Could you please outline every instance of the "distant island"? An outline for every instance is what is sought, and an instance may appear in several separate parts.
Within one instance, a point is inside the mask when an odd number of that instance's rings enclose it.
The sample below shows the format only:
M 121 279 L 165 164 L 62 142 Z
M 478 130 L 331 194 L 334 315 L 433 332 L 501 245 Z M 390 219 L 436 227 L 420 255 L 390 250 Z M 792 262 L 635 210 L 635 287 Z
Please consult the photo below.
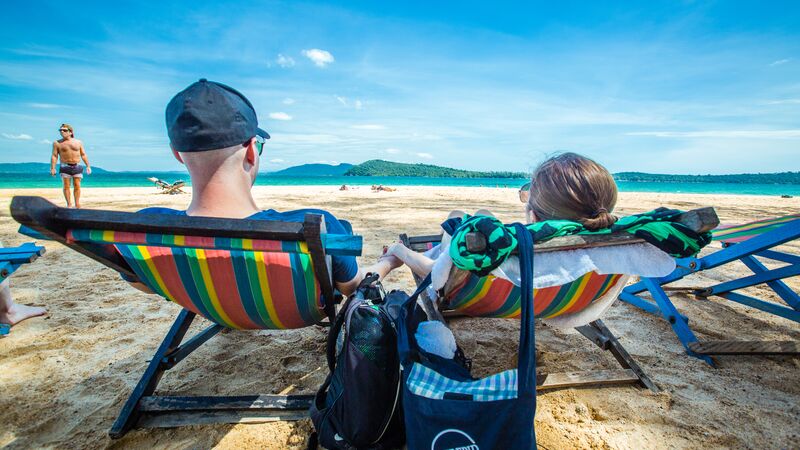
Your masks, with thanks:
M 527 178 L 528 174 L 521 172 L 499 171 L 471 171 L 426 164 L 414 164 L 400 163 L 382 160 L 370 160 L 354 166 L 344 173 L 345 176 L 371 176 L 394 177 L 437 177 L 460 178 Z
M 340 177 L 347 176 L 457 178 L 513 178 L 526 179 L 531 175 L 526 172 L 496 171 L 471 171 L 427 164 L 415 164 L 401 163 L 382 160 L 370 160 L 356 165 L 345 163 L 335 165 L 315 163 L 296 166 L 273 172 L 263 172 L 260 176 L 273 177 Z M 761 173 L 718 175 L 701 175 L 655 174 L 640 172 L 620 172 L 614 174 L 615 180 L 622 182 L 643 182 L 753 184 L 772 185 L 800 185 L 800 172 Z M 49 175 L 49 163 L 26 162 L 24 163 L 0 163 L 0 174 L 8 174 L 18 178 L 25 175 Z M 171 172 L 155 170 L 147 171 L 122 172 L 109 171 L 92 165 L 93 174 L 100 174 L 112 178 L 114 174 L 127 175 L 143 174 L 145 176 L 152 174 L 169 174 L 177 176 L 188 176 L 187 172 Z
M 800 172 L 761 173 L 747 174 L 711 175 L 683 175 L 661 174 L 653 174 L 638 172 L 620 172 L 613 175 L 617 181 L 634 182 L 665 182 L 688 183 L 723 183 L 746 184 L 800 184 Z
M 291 167 L 278 171 L 272 172 L 268 172 L 267 175 L 272 176 L 290 176 L 294 177 L 313 176 L 342 176 L 354 166 L 352 164 L 344 163 L 334 165 L 316 163 L 312 164 L 305 164 Z

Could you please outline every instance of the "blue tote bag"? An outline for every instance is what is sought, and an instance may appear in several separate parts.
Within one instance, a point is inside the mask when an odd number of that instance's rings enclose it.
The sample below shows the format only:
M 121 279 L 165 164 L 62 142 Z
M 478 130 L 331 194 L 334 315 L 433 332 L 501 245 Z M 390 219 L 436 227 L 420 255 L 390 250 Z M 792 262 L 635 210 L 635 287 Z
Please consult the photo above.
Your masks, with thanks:
M 403 374 L 402 379 L 403 403 L 408 450 L 437 450 L 454 449 L 477 450 L 500 449 L 535 449 L 534 419 L 536 403 L 535 350 L 532 278 L 533 274 L 533 242 L 529 232 L 521 224 L 514 224 L 518 240 L 522 278 L 521 321 L 518 368 L 480 379 L 473 379 L 465 368 L 453 359 L 448 360 L 426 353 L 418 347 L 414 336 L 417 326 L 425 318 L 417 306 L 416 298 L 430 283 L 430 275 L 404 305 L 398 321 L 398 344 Z

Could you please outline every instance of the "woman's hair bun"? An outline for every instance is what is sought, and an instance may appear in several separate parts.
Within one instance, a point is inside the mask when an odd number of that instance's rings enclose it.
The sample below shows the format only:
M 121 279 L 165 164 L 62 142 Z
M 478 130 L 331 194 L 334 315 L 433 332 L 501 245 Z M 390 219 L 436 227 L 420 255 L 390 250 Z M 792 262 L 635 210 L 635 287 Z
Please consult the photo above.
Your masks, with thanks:
M 618 219 L 616 216 L 608 212 L 605 208 L 601 208 L 601 210 L 593 218 L 585 219 L 582 223 L 587 229 L 592 231 L 611 227 Z

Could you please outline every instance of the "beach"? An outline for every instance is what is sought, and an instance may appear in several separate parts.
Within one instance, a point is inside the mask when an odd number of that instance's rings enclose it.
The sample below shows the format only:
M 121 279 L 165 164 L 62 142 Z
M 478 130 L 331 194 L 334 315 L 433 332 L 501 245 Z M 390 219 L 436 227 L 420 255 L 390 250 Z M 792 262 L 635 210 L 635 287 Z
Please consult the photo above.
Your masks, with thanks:
M 310 421 L 136 430 L 114 442 L 106 433 L 180 309 L 176 305 L 128 287 L 114 271 L 58 244 L 42 241 L 48 252 L 34 263 L 23 266 L 10 278 L 16 302 L 46 306 L 50 315 L 21 322 L 0 344 L 0 447 L 14 448 L 304 448 L 312 427 Z M 800 358 L 719 356 L 716 369 L 686 354 L 666 321 L 618 301 L 602 319 L 662 391 L 658 395 L 634 386 L 555 390 L 538 393 L 536 423 L 537 441 L 542 448 L 800 448 Z M 507 224 L 525 218 L 515 188 L 400 186 L 396 192 L 372 192 L 367 185 L 340 192 L 337 186 L 256 186 L 253 193 L 260 208 L 282 210 L 318 206 L 352 222 L 355 232 L 365 237 L 361 265 L 375 261 L 384 245 L 395 241 L 400 233 L 432 235 L 450 210 L 488 208 Z M 325 378 L 324 353 L 326 330 L 315 327 L 289 331 L 226 331 L 217 336 L 165 375 L 157 392 L 178 395 L 235 395 L 284 392 L 313 393 Z M 800 326 L 788 320 L 717 298 L 702 301 L 681 292 L 670 295 L 700 339 L 800 340 Z M 663 206 L 685 210 L 713 205 L 724 225 L 800 212 L 800 197 L 621 192 L 616 213 L 626 215 Z M 516 360 L 518 321 L 495 319 L 465 319 L 452 323 L 457 338 L 479 376 L 512 368 Z M 555 372 L 618 368 L 613 358 L 573 330 L 563 331 L 540 325 L 536 330 L 538 371 Z M 159 195 L 155 188 L 86 188 L 81 199 L 85 208 L 133 211 L 150 206 L 186 207 L 190 195 Z M 18 226 L 7 210 L 12 195 L 39 195 L 63 206 L 61 189 L 1 189 L 0 194 L 0 241 L 8 247 L 33 240 L 16 232 Z M 687 286 L 706 285 L 748 273 L 743 264 L 698 274 L 680 283 Z M 385 288 L 413 291 L 411 273 L 403 267 L 386 277 Z M 754 295 L 775 300 L 770 289 L 750 289 Z M 800 242 L 781 247 L 792 254 L 800 254 Z M 800 288 L 800 276 L 786 281 L 794 289 Z M 191 328 L 196 331 L 208 323 L 199 319 Z M 702 254 L 718 249 L 713 243 Z

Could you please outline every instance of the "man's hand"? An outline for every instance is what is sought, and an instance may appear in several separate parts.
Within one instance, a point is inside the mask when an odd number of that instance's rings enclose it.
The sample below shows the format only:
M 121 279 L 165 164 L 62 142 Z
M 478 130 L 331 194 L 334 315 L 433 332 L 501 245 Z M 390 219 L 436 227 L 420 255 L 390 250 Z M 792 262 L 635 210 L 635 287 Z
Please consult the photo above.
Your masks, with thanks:
M 404 264 L 401 259 L 393 255 L 387 253 L 378 258 L 378 263 L 384 263 L 388 265 L 390 271 L 402 266 Z
M 91 173 L 91 168 L 90 166 L 86 166 L 86 172 L 89 176 Z
M 57 175 L 56 174 L 55 168 L 53 167 L 51 167 L 50 171 L 50 175 L 53 176 Z

